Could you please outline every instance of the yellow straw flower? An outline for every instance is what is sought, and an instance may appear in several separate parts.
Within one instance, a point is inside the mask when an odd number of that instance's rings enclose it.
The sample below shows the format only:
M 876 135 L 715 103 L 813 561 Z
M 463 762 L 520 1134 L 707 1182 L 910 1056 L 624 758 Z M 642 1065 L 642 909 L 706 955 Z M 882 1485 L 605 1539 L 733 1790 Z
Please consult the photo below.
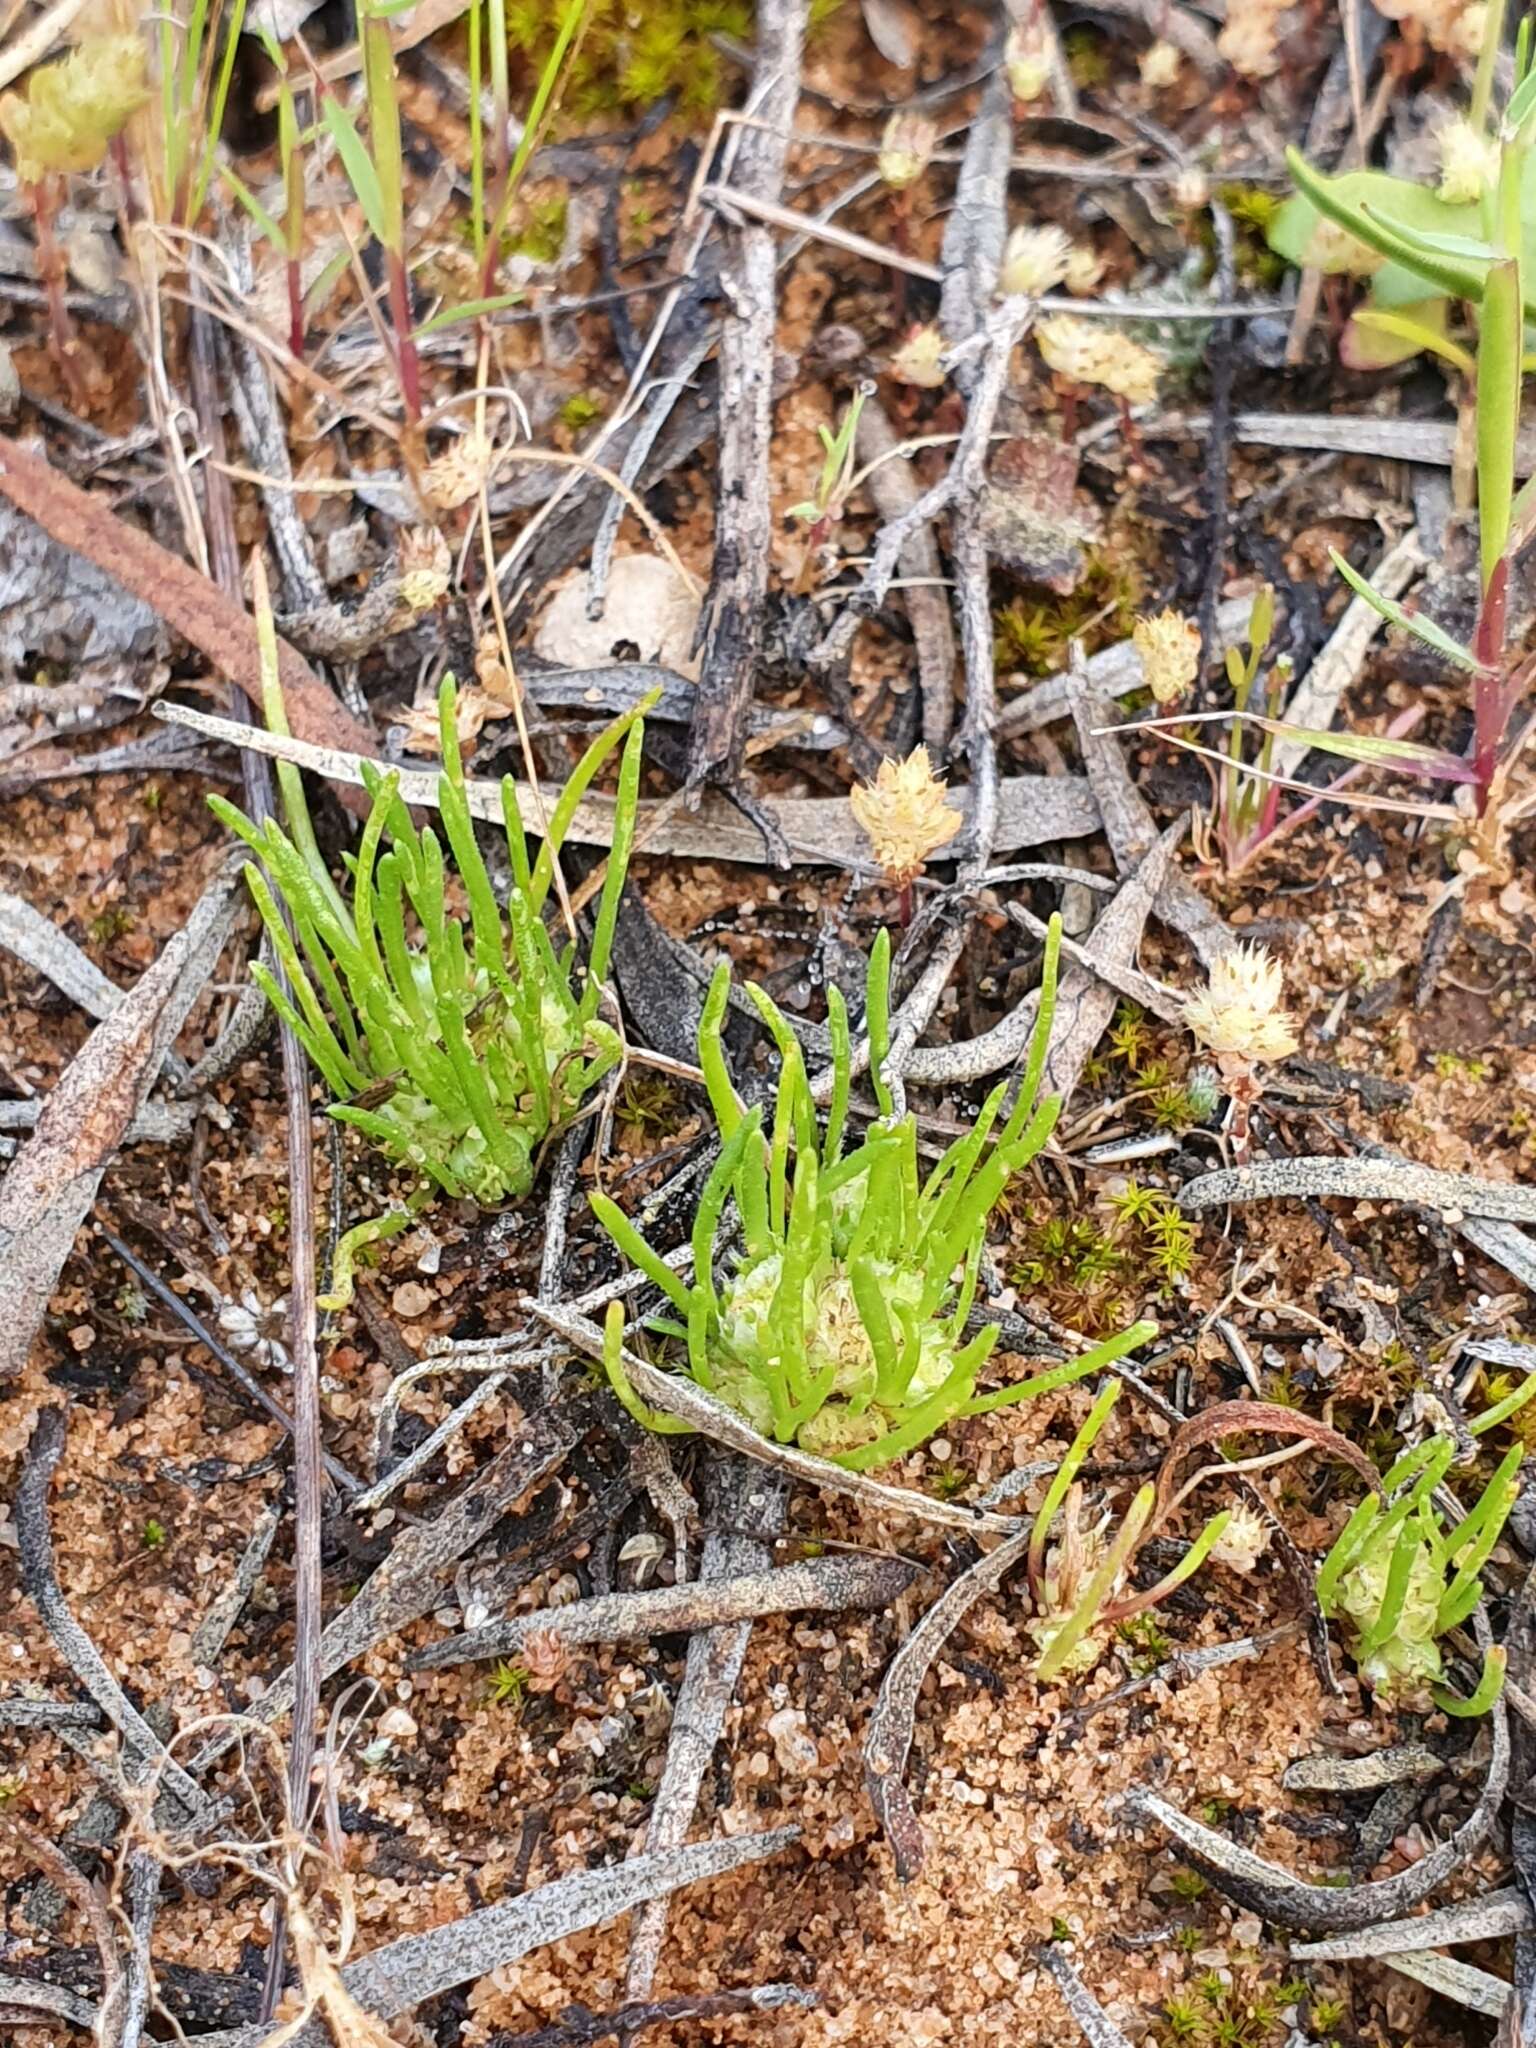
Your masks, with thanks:
M 1208 988 L 1184 1002 L 1185 1021 L 1193 1033 L 1217 1057 L 1248 1065 L 1283 1060 L 1296 1050 L 1299 1042 L 1293 1021 L 1282 1005 L 1283 969 L 1261 945 L 1239 945 L 1218 958 L 1210 968 Z
M 102 161 L 113 138 L 148 97 L 144 43 L 136 34 L 93 37 L 61 60 L 32 72 L 25 94 L 7 93 L 0 100 L 0 126 L 15 151 L 18 176 L 23 183 L 38 184 L 46 176 L 89 171 Z
M 957 835 L 962 823 L 961 815 L 946 803 L 946 783 L 933 775 L 927 747 L 920 745 L 904 761 L 882 760 L 873 783 L 850 792 L 852 812 L 871 842 L 876 859 L 894 885 L 908 886 L 932 855 Z
M 1192 688 L 1199 674 L 1201 639 L 1198 625 L 1170 607 L 1152 617 L 1135 619 L 1132 631 L 1133 644 L 1141 660 L 1145 679 L 1156 701 L 1163 706 L 1176 703 Z
M 1080 384 L 1099 386 L 1132 404 L 1148 404 L 1154 399 L 1161 365 L 1159 357 L 1151 350 L 1103 322 L 1071 314 L 1055 314 L 1037 322 L 1034 333 L 1041 354 L 1050 368 Z

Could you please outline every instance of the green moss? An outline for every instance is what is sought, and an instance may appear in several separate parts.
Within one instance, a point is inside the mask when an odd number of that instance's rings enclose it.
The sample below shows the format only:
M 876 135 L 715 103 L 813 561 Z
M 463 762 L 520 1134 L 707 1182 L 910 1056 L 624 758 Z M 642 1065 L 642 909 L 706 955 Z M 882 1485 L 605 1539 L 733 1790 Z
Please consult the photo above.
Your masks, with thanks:
M 573 395 L 561 406 L 559 416 L 561 422 L 568 430 L 576 432 L 590 425 L 602 416 L 604 408 L 600 400 L 590 393 L 580 392 Z
M 121 906 L 113 906 L 103 911 L 91 920 L 87 928 L 90 939 L 98 945 L 106 945 L 131 932 L 136 924 L 132 912 Z
M 555 262 L 564 247 L 568 214 L 568 199 L 564 192 L 528 203 L 522 210 L 521 226 L 504 239 L 503 255 L 521 255 L 536 263 L 547 264 Z
M 519 1709 L 525 1697 L 528 1683 L 528 1673 L 522 1665 L 514 1661 L 501 1660 L 495 1665 L 486 1687 L 486 1697 L 489 1704 Z
M 585 29 L 572 53 L 562 93 L 562 106 L 578 118 L 647 106 L 674 92 L 687 111 L 710 111 L 721 102 L 723 85 L 721 59 L 710 38 L 720 35 L 744 43 L 752 39 L 752 10 L 746 0 L 651 0 L 638 10 L 623 0 L 590 0 Z M 509 44 L 537 65 L 554 44 L 564 10 L 564 0 L 508 0 L 507 21 Z
M 1087 552 L 1084 576 L 1075 590 L 1065 597 L 1037 588 L 1028 589 L 995 615 L 995 654 L 998 673 L 1043 677 L 1065 668 L 1073 639 L 1082 641 L 1088 654 L 1129 636 L 1138 611 L 1146 601 L 1148 584 L 1142 565 L 1124 537 L 1113 535 L 1102 545 Z

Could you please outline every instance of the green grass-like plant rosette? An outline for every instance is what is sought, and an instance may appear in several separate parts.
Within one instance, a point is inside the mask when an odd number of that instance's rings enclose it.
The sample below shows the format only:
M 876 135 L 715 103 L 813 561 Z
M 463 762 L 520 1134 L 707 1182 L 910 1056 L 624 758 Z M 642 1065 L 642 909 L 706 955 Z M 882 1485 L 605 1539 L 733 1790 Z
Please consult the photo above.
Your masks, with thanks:
M 889 1463 L 959 1416 L 983 1413 L 1083 1378 L 1146 1338 L 1145 1324 L 1046 1374 L 978 1394 L 976 1380 L 998 1337 L 990 1326 L 967 1338 L 988 1220 L 1009 1179 L 1040 1152 L 1057 1120 L 1059 1098 L 1038 1099 L 1054 1005 L 1060 922 L 1052 922 L 1036 1027 L 1013 1107 L 1005 1116 L 1006 1081 L 988 1096 L 971 1131 L 953 1143 L 924 1179 L 919 1170 L 917 1119 L 895 1113 L 883 1070 L 888 1048 L 890 940 L 882 931 L 871 953 L 866 1004 L 871 1079 L 881 1114 L 854 1149 L 844 1151 L 853 1060 L 847 1015 L 839 990 L 828 990 L 828 1021 L 833 1050 L 830 1105 L 820 1126 L 800 1045 L 776 1005 L 753 983 L 746 990 L 780 1053 L 780 1076 L 770 1119 L 761 1106 L 743 1110 L 730 1080 L 720 1039 L 730 988 L 724 963 L 712 978 L 699 1030 L 700 1061 L 720 1135 L 721 1152 L 702 1192 L 692 1232 L 693 1278 L 687 1281 L 663 1261 L 610 1199 L 594 1193 L 593 1210 L 622 1252 L 660 1287 L 677 1315 L 652 1324 L 685 1343 L 687 1369 L 698 1384 L 745 1417 L 764 1436 L 861 1471 Z M 639 1420 L 657 1424 L 626 1381 L 618 1346 L 610 1344 L 606 1364 L 617 1393 Z M 734 1202 L 740 1242 L 728 1252 L 720 1231 L 728 1202 Z
M 299 1038 L 334 1099 L 330 1114 L 360 1130 L 397 1166 L 415 1169 L 445 1194 L 491 1205 L 528 1192 L 541 1143 L 568 1119 L 621 1055 L 619 1036 L 598 1014 L 635 822 L 645 706 L 608 727 L 589 746 L 550 813 L 547 835 L 531 865 L 515 782 L 504 777 L 500 794 L 512 882 L 504 916 L 475 838 L 457 735 L 454 680 L 446 678 L 439 699 L 443 769 L 439 802 L 446 849 L 431 825 L 417 830 L 399 793 L 399 776 L 362 764 L 372 805 L 356 854 L 346 857 L 351 887 L 345 899 L 319 856 L 296 769 L 281 776 L 287 829 L 270 817 L 260 827 L 229 802 L 213 796 L 211 808 L 260 858 L 244 872 L 292 995 L 258 962 L 251 970 L 272 1004 Z M 543 918 L 563 837 L 598 769 L 623 742 L 613 841 L 585 972 L 578 971 L 573 945 L 556 952 Z M 455 867 L 469 904 L 468 927 L 448 905 L 448 886 Z

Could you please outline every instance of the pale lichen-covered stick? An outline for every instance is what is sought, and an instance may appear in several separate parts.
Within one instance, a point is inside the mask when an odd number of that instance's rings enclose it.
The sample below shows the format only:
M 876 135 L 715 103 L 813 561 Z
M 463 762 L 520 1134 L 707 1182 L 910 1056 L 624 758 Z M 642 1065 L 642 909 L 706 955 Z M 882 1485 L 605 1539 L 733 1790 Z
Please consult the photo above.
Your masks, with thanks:
M 1069 2013 L 1092 2048 L 1130 2048 L 1130 2044 L 1123 2032 L 1111 2021 L 1081 1979 L 1060 1944 L 1052 1942 L 1042 1946 L 1038 1953 L 1041 1962 L 1056 1982 Z
M 1536 1926 L 1536 1916 L 1520 1891 L 1513 1885 L 1448 1907 L 1309 1943 L 1292 1944 L 1291 1953 L 1296 1960 L 1323 1961 L 1376 1958 L 1426 1948 L 1503 1939 Z
M 918 1570 L 904 1559 L 848 1555 L 805 1559 L 782 1567 L 729 1578 L 695 1580 L 676 1585 L 595 1596 L 558 1607 L 534 1610 L 452 1637 L 412 1653 L 408 1661 L 411 1669 L 439 1668 L 456 1663 L 513 1655 L 535 1634 L 571 1647 L 707 1629 L 772 1615 L 809 1611 L 837 1612 L 885 1607 L 904 1591 Z
M 1058 840 L 1085 837 L 1099 828 L 1099 809 L 1085 780 L 1072 776 L 1011 777 L 1000 784 L 994 851 L 1005 852 Z M 697 812 L 673 811 L 659 830 L 646 831 L 661 800 L 643 800 L 639 807 L 636 846 L 639 851 L 762 865 L 765 857 L 760 833 L 722 798 L 705 798 Z M 868 845 L 845 798 L 764 798 L 798 863 L 861 870 L 869 867 Z M 362 786 L 361 762 L 372 757 L 309 744 L 162 701 L 154 713 L 166 721 L 299 765 L 342 785 Z M 565 842 L 603 847 L 612 843 L 613 804 L 603 797 L 588 797 L 576 808 Z M 399 795 L 410 806 L 435 806 L 440 778 L 432 771 L 400 770 Z M 498 824 L 502 818 L 499 785 L 470 777 L 465 786 L 466 801 L 473 816 Z M 532 795 L 518 787 L 527 817 L 535 815 Z M 957 809 L 963 792 L 954 792 Z
M 595 1870 L 582 1870 L 439 1927 L 403 1937 L 344 1965 L 340 1975 L 347 1991 L 365 2010 L 386 2020 L 409 2011 L 448 1990 L 480 1978 L 538 1948 L 598 1925 L 646 1900 L 771 1857 L 799 1838 L 799 1828 L 790 1826 L 768 1832 L 700 1843 L 660 1856 L 645 1855 Z M 273 2029 L 263 2022 L 199 2036 L 199 2048 L 263 2048 Z M 334 2048 L 325 2022 L 315 2019 L 294 2037 L 288 2048 Z
M 1352 1933 L 1404 1915 L 1460 1872 L 1491 1833 L 1508 1785 L 1510 1754 L 1508 1716 L 1502 1701 L 1496 1701 L 1490 1713 L 1492 1749 L 1487 1775 L 1476 1807 L 1461 1826 L 1416 1863 L 1388 1878 L 1342 1888 L 1308 1883 L 1189 1817 L 1150 1791 L 1133 1794 L 1126 1808 L 1132 1817 L 1156 1823 L 1179 1844 L 1187 1859 L 1224 1893 L 1279 1928 Z
M 1318 1156 L 1258 1161 L 1247 1167 L 1213 1171 L 1190 1182 L 1179 1192 L 1179 1206 L 1187 1211 L 1272 1198 L 1335 1198 L 1397 1202 L 1437 1211 L 1452 1222 L 1468 1215 L 1519 1224 L 1536 1223 L 1536 1190 L 1515 1182 L 1496 1182 L 1397 1160 Z

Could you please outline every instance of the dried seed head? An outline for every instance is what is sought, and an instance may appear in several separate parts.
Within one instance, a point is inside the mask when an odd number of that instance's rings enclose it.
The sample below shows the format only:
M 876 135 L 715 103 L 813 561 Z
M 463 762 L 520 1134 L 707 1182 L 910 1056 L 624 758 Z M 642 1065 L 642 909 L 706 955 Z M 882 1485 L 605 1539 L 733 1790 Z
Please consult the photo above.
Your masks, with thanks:
M 1036 15 L 1026 21 L 1016 22 L 1010 29 L 1005 47 L 1004 64 L 1010 87 L 1016 100 L 1027 104 L 1040 97 L 1049 82 L 1051 69 L 1050 52 L 1043 24 Z
M 1132 404 L 1146 404 L 1154 400 L 1161 362 L 1156 353 L 1105 323 L 1069 314 L 1058 314 L 1038 321 L 1034 333 L 1041 355 L 1052 370 L 1079 383 L 1101 387 Z
M 452 557 L 446 541 L 435 527 L 420 527 L 403 529 L 398 546 L 399 599 L 413 613 L 432 609 L 446 597 L 450 584 Z
M 7 93 L 0 100 L 0 126 L 15 151 L 18 178 L 34 185 L 49 175 L 86 172 L 101 162 L 112 139 L 149 96 L 144 44 L 135 33 L 91 37 L 64 59 L 32 72 L 25 94 Z
M 946 783 L 933 775 L 927 747 L 920 745 L 904 761 L 882 760 L 873 783 L 851 791 L 850 802 L 855 818 L 871 841 L 875 857 L 893 883 L 905 887 L 919 873 L 927 860 L 959 833 L 962 817 L 946 803 Z
M 999 273 L 998 286 L 1001 295 L 1037 297 L 1054 289 L 1065 278 L 1072 251 L 1070 240 L 1060 226 L 1048 225 L 1015 227 L 1009 235 Z
M 1147 683 L 1159 705 L 1174 705 L 1192 688 L 1199 674 L 1201 635 L 1197 624 L 1170 607 L 1152 617 L 1135 619 L 1132 636 Z
M 899 347 L 893 352 L 890 362 L 890 373 L 900 381 L 925 389 L 939 389 L 947 379 L 941 361 L 945 344 L 937 325 L 930 324 L 913 326 Z
M 894 190 L 903 190 L 915 183 L 929 164 L 937 142 L 938 132 L 936 124 L 926 116 L 916 113 L 901 112 L 891 115 L 883 134 L 877 164 L 881 179 Z
M 1245 1575 L 1252 1572 L 1272 1541 L 1272 1530 L 1263 1516 L 1246 1502 L 1240 1502 L 1231 1512 L 1230 1521 L 1207 1555 L 1212 1561 Z
M 1438 135 L 1441 163 L 1438 197 L 1452 204 L 1470 204 L 1479 201 L 1497 182 L 1500 166 L 1500 148 L 1497 141 L 1484 137 L 1468 120 L 1451 120 L 1442 126 Z
M 1226 22 L 1216 41 L 1220 54 L 1240 74 L 1252 80 L 1270 77 L 1278 69 L 1277 28 L 1279 17 L 1285 8 L 1286 0 L 1244 0 L 1244 4 L 1229 8 Z
M 1139 68 L 1142 81 L 1150 90 L 1162 90 L 1175 84 L 1179 77 L 1182 65 L 1181 53 L 1172 43 L 1159 39 L 1151 44 L 1141 56 Z
M 420 477 L 421 494 L 432 509 L 442 511 L 455 510 L 477 496 L 489 473 L 492 450 L 484 436 L 472 431 L 455 439 L 444 453 L 426 466 Z
M 1174 202 L 1180 209 L 1191 213 L 1201 211 L 1210 201 L 1210 183 L 1206 173 L 1197 166 L 1189 165 L 1180 170 L 1173 183 L 1171 193 Z
M 1328 275 L 1348 275 L 1362 278 L 1370 276 L 1383 267 L 1385 257 L 1335 222 L 1320 218 L 1313 230 L 1305 252 L 1305 264 Z
M 1262 945 L 1240 945 L 1219 957 L 1210 968 L 1208 988 L 1185 1002 L 1185 1021 L 1198 1039 L 1218 1056 L 1249 1064 L 1268 1063 L 1284 1059 L 1296 1050 L 1299 1041 L 1291 1018 L 1282 1006 L 1283 971 Z

